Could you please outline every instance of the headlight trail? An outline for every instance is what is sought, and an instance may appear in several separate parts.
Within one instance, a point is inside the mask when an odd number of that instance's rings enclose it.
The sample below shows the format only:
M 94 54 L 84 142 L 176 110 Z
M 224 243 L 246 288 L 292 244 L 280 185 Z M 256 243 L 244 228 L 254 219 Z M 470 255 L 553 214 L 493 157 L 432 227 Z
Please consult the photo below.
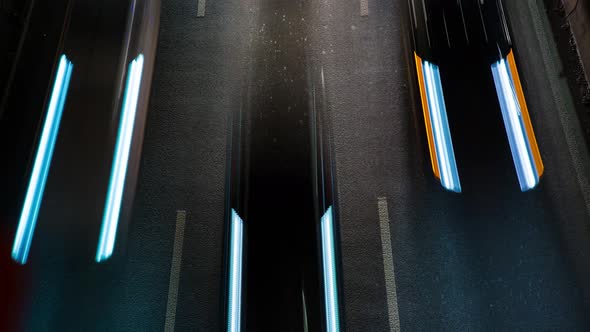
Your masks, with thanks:
M 142 75 L 144 61 L 144 57 L 141 53 L 137 58 L 130 63 L 127 78 L 126 90 L 123 102 L 120 121 L 114 153 L 111 173 L 105 206 L 99 241 L 96 256 L 96 261 L 100 262 L 110 258 L 113 252 L 121 207 L 132 139 Z
M 334 236 L 334 230 L 332 208 L 330 205 L 321 219 L 322 258 L 324 286 L 325 307 L 326 315 L 326 328 L 327 332 L 336 332 L 340 331 L 338 300 L 338 292 L 337 285 L 335 249 Z
M 50 100 L 42 130 L 36 155 L 34 161 L 29 183 L 27 189 L 23 206 L 18 225 L 12 250 L 12 258 L 17 262 L 21 264 L 25 264 L 27 260 L 41 203 L 55 145 L 66 99 L 73 68 L 73 64 L 68 59 L 65 54 L 60 57 L 57 73 Z
M 497 94 L 512 155 L 520 186 L 522 191 L 526 191 L 533 188 L 538 184 L 543 168 L 538 149 L 526 107 L 524 103 L 524 98 L 517 93 L 516 84 L 520 84 L 520 82 L 515 82 L 515 77 L 511 72 L 510 63 L 503 58 L 491 66 L 493 76 Z
M 457 193 L 461 192 L 461 187 L 447 115 L 440 74 L 438 66 L 415 55 L 419 82 L 426 127 L 434 173 L 440 180 L 444 188 Z
M 230 253 L 229 289 L 228 310 L 227 332 L 239 332 L 241 328 L 242 277 L 243 245 L 243 221 L 238 215 L 235 210 L 231 209 Z

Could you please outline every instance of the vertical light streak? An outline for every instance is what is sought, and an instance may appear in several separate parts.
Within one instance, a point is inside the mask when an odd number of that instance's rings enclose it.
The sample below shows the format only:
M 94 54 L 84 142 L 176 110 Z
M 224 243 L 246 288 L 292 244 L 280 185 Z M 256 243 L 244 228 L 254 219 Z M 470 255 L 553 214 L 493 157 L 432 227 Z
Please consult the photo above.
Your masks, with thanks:
M 445 189 L 455 192 L 461 192 L 461 188 L 448 121 L 441 80 L 438 66 L 427 61 L 423 60 L 423 75 L 425 84 L 430 116 L 432 124 L 433 136 L 440 173 L 441 183 Z
M 241 312 L 242 290 L 242 278 L 243 244 L 243 221 L 238 215 L 235 210 L 231 209 L 230 252 L 229 290 L 227 332 L 240 332 L 241 328 Z
M 491 68 L 503 118 L 515 167 L 522 192 L 535 188 L 539 181 L 539 176 L 535 166 L 530 144 L 526 132 L 519 103 L 517 97 L 514 86 L 513 79 L 510 73 L 508 65 L 504 58 L 493 64 Z
M 120 123 L 115 148 L 112 167 L 99 242 L 96 255 L 96 261 L 100 262 L 109 258 L 113 252 L 122 200 L 129 157 L 140 88 L 144 61 L 144 57 L 141 53 L 137 58 L 130 63 L 128 72 L 127 85 L 122 107 Z
M 326 318 L 326 326 L 327 332 L 336 332 L 340 331 L 337 282 L 336 269 L 335 247 L 334 240 L 334 231 L 332 207 L 329 207 L 321 219 L 322 258 L 324 285 L 324 291 Z
M 33 236 L 37 218 L 40 207 L 56 141 L 73 68 L 73 65 L 64 54 L 60 58 L 57 72 L 50 100 L 41 134 L 37 152 L 34 161 L 30 179 L 18 225 L 12 250 L 12 258 L 21 265 L 26 263 Z

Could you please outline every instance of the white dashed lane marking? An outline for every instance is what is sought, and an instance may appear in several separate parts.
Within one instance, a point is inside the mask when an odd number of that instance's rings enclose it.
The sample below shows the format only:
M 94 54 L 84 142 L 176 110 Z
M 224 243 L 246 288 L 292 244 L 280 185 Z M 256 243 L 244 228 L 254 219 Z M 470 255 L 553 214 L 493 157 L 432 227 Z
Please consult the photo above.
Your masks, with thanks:
M 390 331 L 400 331 L 400 327 L 396 287 L 395 276 L 391 238 L 388 210 L 387 197 L 378 197 L 378 208 L 380 224 L 383 256 L 384 273 L 388 308 Z
M 173 249 L 173 254 L 171 266 L 168 296 L 165 325 L 165 332 L 173 332 L 175 328 L 175 323 L 178 293 L 182 256 L 185 224 L 186 222 L 186 211 L 182 210 L 178 210 L 176 214 L 176 228 Z
M 360 16 L 368 16 L 369 12 L 368 0 L 360 0 Z
M 206 0 L 196 0 L 198 1 L 197 6 L 197 17 L 204 17 L 205 15 L 205 8 Z

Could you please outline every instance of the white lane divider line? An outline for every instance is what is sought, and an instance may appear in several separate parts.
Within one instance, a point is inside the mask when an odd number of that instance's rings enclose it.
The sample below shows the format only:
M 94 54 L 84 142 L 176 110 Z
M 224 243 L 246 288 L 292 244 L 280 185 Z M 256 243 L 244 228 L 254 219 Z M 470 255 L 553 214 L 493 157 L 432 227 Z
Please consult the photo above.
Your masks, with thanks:
M 378 197 L 378 210 L 380 223 L 383 258 L 384 272 L 388 310 L 390 331 L 400 331 L 400 326 L 396 288 L 395 275 L 393 259 L 393 254 L 391 240 L 391 235 L 389 221 L 387 198 L 385 197 Z
M 205 8 L 206 0 L 196 0 L 198 1 L 197 8 L 197 17 L 204 17 L 205 15 Z
M 186 211 L 182 210 L 178 210 L 176 213 L 176 228 L 173 249 L 173 254 L 171 266 L 168 296 L 165 325 L 165 332 L 173 332 L 175 328 L 175 323 L 177 303 L 179 284 L 182 256 L 185 224 L 186 222 Z
M 364 17 L 369 15 L 369 11 L 368 0 L 360 0 L 360 16 L 362 16 Z

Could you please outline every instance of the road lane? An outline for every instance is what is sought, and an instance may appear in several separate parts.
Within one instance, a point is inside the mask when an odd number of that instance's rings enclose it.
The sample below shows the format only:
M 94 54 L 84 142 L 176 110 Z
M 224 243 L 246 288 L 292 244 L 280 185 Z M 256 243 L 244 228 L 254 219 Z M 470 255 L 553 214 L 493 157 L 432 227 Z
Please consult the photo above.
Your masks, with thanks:
M 322 301 L 320 260 L 318 244 L 319 233 L 315 218 L 312 169 L 312 101 L 308 73 L 307 44 L 305 39 L 308 33 L 305 18 L 309 16 L 310 8 L 306 1 L 252 1 L 258 12 L 258 18 L 255 23 L 256 34 L 252 40 L 251 69 L 246 80 L 245 103 L 241 113 L 245 135 L 241 138 L 245 145 L 241 155 L 245 171 L 243 185 L 234 189 L 246 191 L 237 207 L 239 215 L 244 218 L 246 230 L 243 301 L 244 329 L 248 331 L 270 331 L 274 330 L 297 331 L 307 328 L 312 331 L 322 329 Z
M 93 260 L 98 234 L 98 221 L 75 217 L 81 213 L 99 214 L 103 204 L 87 197 L 88 193 L 63 189 L 84 186 L 80 181 L 68 181 L 68 161 L 84 165 L 77 171 L 82 172 L 102 153 L 91 149 L 73 157 L 72 146 L 82 148 L 104 124 L 91 123 L 97 118 L 103 119 L 110 109 L 111 94 L 115 91 L 115 75 L 128 5 L 128 1 L 100 6 L 76 3 L 70 44 L 77 60 L 74 91 L 69 110 L 73 112 L 64 125 L 65 131 L 60 134 L 64 148 L 54 160 L 62 160 L 52 165 L 62 176 L 48 183 L 45 222 L 39 224 L 29 264 L 16 270 L 23 284 L 19 292 L 26 310 L 13 306 L 23 330 L 56 330 L 66 328 L 86 330 L 164 330 L 175 229 L 174 214 L 177 209 L 188 207 L 190 217 L 184 230 L 185 237 L 175 324 L 177 330 L 189 328 L 218 331 L 220 322 L 221 255 L 225 176 L 224 172 L 229 111 L 239 106 L 241 99 L 241 77 L 234 74 L 240 72 L 248 36 L 249 11 L 242 2 L 208 3 L 206 18 L 185 15 L 191 10 L 196 14 L 196 2 L 166 3 L 163 9 L 159 46 L 136 201 L 128 232 L 119 232 L 121 240 L 112 259 L 98 266 Z M 87 178 L 92 189 L 106 185 L 105 175 Z M 72 195 L 71 203 L 82 202 L 71 211 L 59 207 L 69 202 L 56 198 Z M 228 19 L 243 18 L 242 23 L 226 24 Z M 83 206 L 100 206 L 96 211 L 84 211 Z M 84 101 L 93 103 L 81 108 Z
M 139 327 L 143 330 L 163 330 L 165 321 L 167 295 L 175 229 L 174 214 L 179 207 L 187 210 L 182 260 L 180 271 L 175 326 L 176 331 L 191 330 L 218 331 L 224 325 L 222 315 L 222 259 L 227 145 L 232 111 L 241 106 L 243 74 L 247 69 L 246 53 L 250 44 L 252 23 L 255 16 L 250 10 L 249 3 L 241 1 L 207 1 L 206 16 L 196 18 L 197 4 L 195 0 L 163 2 L 159 44 L 139 182 L 134 217 L 130 223 L 127 265 L 125 269 L 126 293 L 120 306 L 124 308 L 115 319 L 121 327 Z
M 433 177 L 428 160 L 421 111 L 412 94 L 409 46 L 404 39 L 406 6 L 401 2 L 377 1 L 370 2 L 371 14 L 366 22 L 351 16 L 358 10 L 356 6 L 328 1 L 316 4 L 318 12 L 314 27 L 315 49 L 324 66 L 334 130 L 341 214 L 345 296 L 348 328 L 354 329 L 386 330 L 386 301 L 382 268 L 373 258 L 379 256 L 378 217 L 370 203 L 380 196 L 391 197 L 390 216 L 394 230 L 392 239 L 401 329 L 454 330 L 494 328 L 501 329 L 558 327 L 576 329 L 585 328 L 583 289 L 584 283 L 572 266 L 574 255 L 584 257 L 585 251 L 575 252 L 573 248 L 584 248 L 583 238 L 588 241 L 588 231 L 579 233 L 577 241 L 568 245 L 560 235 L 565 225 L 588 222 L 583 201 L 567 153 L 553 142 L 563 140 L 563 132 L 554 125 L 554 99 L 542 93 L 529 92 L 531 110 L 543 113 L 533 115 L 547 164 L 551 164 L 540 187 L 531 193 L 520 193 L 510 157 L 499 111 L 491 105 L 477 105 L 478 98 L 467 93 L 463 108 L 454 95 L 449 98 L 455 100 L 454 134 L 462 174 L 469 184 L 463 195 L 454 195 L 444 191 Z M 528 85 L 542 87 L 542 74 L 530 75 L 537 63 L 529 65 L 523 76 Z M 517 40 L 525 40 L 527 47 L 539 48 L 517 25 Z M 484 132 L 490 136 L 480 142 L 489 154 L 480 153 L 473 141 Z M 531 14 L 511 8 L 511 13 L 525 17 Z M 562 187 L 555 182 L 556 178 L 565 180 Z M 489 176 L 481 178 L 479 170 Z M 546 106 L 539 107 L 542 99 Z

